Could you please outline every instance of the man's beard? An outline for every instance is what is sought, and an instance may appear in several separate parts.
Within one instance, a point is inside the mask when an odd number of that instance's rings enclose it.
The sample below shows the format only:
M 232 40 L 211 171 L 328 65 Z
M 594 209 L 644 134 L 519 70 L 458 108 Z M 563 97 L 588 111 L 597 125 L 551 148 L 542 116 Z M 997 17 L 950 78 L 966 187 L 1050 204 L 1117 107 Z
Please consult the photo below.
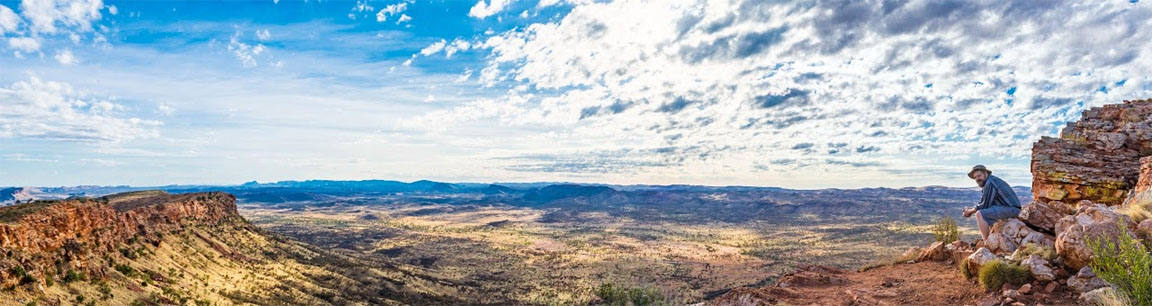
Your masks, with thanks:
M 988 179 L 985 179 L 981 180 L 977 180 L 978 186 L 982 188 L 983 187 L 984 187 L 987 180 Z

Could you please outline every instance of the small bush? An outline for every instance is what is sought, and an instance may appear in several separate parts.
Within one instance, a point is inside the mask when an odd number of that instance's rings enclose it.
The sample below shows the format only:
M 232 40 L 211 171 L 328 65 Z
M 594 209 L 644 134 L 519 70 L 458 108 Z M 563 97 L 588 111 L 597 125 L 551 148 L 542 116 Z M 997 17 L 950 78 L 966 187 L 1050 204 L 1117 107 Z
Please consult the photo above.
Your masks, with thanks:
M 966 279 L 970 279 L 974 276 L 970 270 L 969 271 L 968 265 L 969 261 L 968 258 L 964 258 L 958 263 L 959 269 L 961 273 L 964 277 Z
M 68 270 L 67 270 L 63 279 L 64 283 L 72 283 L 72 282 L 84 280 L 84 275 L 74 270 L 70 269 Z
M 1135 305 L 1148 306 L 1152 305 L 1152 256 L 1138 239 L 1132 237 L 1123 225 L 1118 225 L 1121 234 L 1113 239 L 1106 239 L 1099 237 L 1088 239 L 1087 243 L 1093 254 L 1093 261 L 1089 264 L 1100 278 L 1113 285 L 1119 294 L 1123 295 Z
M 22 285 L 38 282 L 38 279 L 30 275 L 27 275 L 27 274 L 20 278 L 19 284 Z
M 948 244 L 960 239 L 957 223 L 950 216 L 946 216 L 931 228 L 932 230 L 936 241 Z
M 1023 284 L 1031 279 L 1031 271 L 1026 267 L 1005 262 L 1002 260 L 993 260 L 982 266 L 978 274 L 978 278 L 981 286 L 987 290 L 999 290 L 1005 283 L 1017 285 Z
M 1031 255 L 1038 255 L 1043 259 L 1050 262 L 1054 260 L 1057 256 L 1054 248 L 1035 244 L 1033 243 L 1027 243 L 1020 247 L 1015 254 L 1014 260 L 1020 260 L 1027 259 Z
M 1119 209 L 1119 212 L 1127 215 L 1136 222 L 1140 222 L 1147 219 L 1152 218 L 1152 198 L 1146 195 L 1142 195 L 1138 194 L 1123 207 Z
M 132 277 L 136 274 L 135 269 L 130 266 L 126 264 L 119 264 L 121 265 L 116 265 L 115 269 L 121 273 L 126 276 Z
M 1099 293 L 1095 292 L 1085 294 L 1080 297 L 1084 304 L 1096 306 L 1128 306 L 1135 305 L 1123 294 L 1112 288 L 1107 287 Z

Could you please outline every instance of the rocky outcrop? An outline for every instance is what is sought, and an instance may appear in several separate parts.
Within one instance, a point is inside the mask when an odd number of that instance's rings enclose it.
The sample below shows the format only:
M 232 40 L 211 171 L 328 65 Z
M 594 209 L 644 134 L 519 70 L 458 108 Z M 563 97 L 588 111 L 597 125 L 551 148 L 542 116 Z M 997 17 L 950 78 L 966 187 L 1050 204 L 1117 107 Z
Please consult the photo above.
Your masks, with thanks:
M 1132 228 L 1136 226 L 1127 216 L 1117 213 L 1113 208 L 1102 205 L 1096 204 L 1082 206 L 1076 215 L 1064 217 L 1057 224 L 1056 229 L 1057 235 L 1055 243 L 1055 250 L 1067 266 L 1073 270 L 1077 270 L 1088 265 L 1092 259 L 1092 253 L 1087 243 L 1091 239 L 1115 239 L 1121 235 L 1121 227 Z M 1131 235 L 1132 231 L 1128 230 L 1127 234 Z
M 1084 267 L 1079 270 L 1077 274 L 1071 277 L 1067 281 L 1067 286 L 1074 291 L 1080 293 L 1085 293 L 1090 291 L 1108 286 L 1108 284 L 1096 276 L 1091 267 Z
M 942 261 L 951 258 L 951 253 L 946 246 L 951 246 L 938 241 L 934 243 L 924 250 L 918 257 L 915 261 Z
M 1019 219 L 1013 218 L 998 221 L 998 222 L 992 226 L 988 239 L 985 243 L 986 247 L 995 254 L 1010 254 L 1015 251 L 1019 247 L 1029 243 L 1041 246 L 1052 247 L 1054 242 L 1053 236 L 1034 230 Z
M 53 203 L 30 203 L 32 207 L 16 206 L 0 208 L 0 216 L 36 206 L 41 206 L 33 213 L 26 213 L 0 225 L 0 248 L 34 253 L 57 250 L 70 242 L 82 243 L 99 246 L 110 246 L 138 235 L 167 232 L 181 227 L 190 222 L 216 222 L 238 216 L 233 195 L 224 193 L 203 193 L 175 195 L 162 194 L 132 199 L 112 197 L 92 200 L 70 200 Z
M 1031 255 L 1020 263 L 1024 266 L 1028 267 L 1033 277 L 1038 280 L 1046 282 L 1056 280 L 1056 273 L 1048 262 L 1037 255 Z
M 18 265 L 31 274 L 69 269 L 84 271 L 91 275 L 105 275 L 105 267 L 93 263 L 99 254 L 114 252 L 127 241 L 134 239 L 144 241 L 157 239 L 161 235 L 197 224 L 217 224 L 242 219 L 237 212 L 234 196 L 224 193 L 204 193 L 172 195 L 162 192 L 151 191 L 122 194 L 93 199 L 79 199 L 55 201 L 41 201 L 0 208 L 0 252 L 10 254 L 7 260 L 0 261 L 0 271 L 8 271 L 14 266 Z
M 1122 203 L 1132 188 L 1136 186 L 1140 168 L 1140 158 L 1152 155 L 1152 101 L 1141 100 L 1097 107 L 1084 111 L 1080 121 L 1070 123 L 1062 130 L 1059 138 L 1044 137 L 1033 146 L 1031 169 L 1033 176 L 1033 195 L 1036 202 L 1062 201 L 1068 203 L 1089 200 L 1107 205 L 1118 205 Z
M 994 254 L 987 248 L 982 247 L 977 250 L 973 253 L 967 257 L 967 269 L 972 273 L 976 273 L 984 265 L 990 262 L 999 258 Z
M 1067 215 L 1054 209 L 1047 203 L 1034 202 L 1023 207 L 1018 217 L 1019 219 L 1032 226 L 1049 233 L 1054 233 L 1055 224 L 1062 218 Z M 1063 205 L 1062 201 L 1060 204 Z

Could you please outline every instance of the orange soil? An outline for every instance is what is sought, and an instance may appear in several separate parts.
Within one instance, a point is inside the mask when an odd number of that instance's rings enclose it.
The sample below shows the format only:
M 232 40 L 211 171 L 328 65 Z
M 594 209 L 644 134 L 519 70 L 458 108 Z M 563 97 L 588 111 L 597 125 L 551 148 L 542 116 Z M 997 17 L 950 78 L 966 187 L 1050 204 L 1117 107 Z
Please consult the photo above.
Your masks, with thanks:
M 974 281 L 964 279 L 954 264 L 943 262 L 923 262 L 919 263 L 885 266 L 861 272 L 850 272 L 818 266 L 807 266 L 794 273 L 782 277 L 776 286 L 757 288 L 737 288 L 710 302 L 711 305 L 930 305 L 998 305 L 1002 302 L 1000 291 L 986 292 Z M 1076 305 L 1075 296 L 1059 286 L 1050 294 L 1045 293 L 1043 284 L 1034 283 L 1032 293 L 1019 297 L 1018 301 L 1028 305 Z

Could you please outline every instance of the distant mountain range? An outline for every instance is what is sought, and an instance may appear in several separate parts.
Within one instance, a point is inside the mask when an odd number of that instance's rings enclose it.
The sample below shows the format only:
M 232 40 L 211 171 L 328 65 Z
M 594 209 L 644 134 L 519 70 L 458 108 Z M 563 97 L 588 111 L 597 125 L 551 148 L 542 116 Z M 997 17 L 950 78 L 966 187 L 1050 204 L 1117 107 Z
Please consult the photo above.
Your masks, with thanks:
M 778 200 L 781 196 L 803 198 L 834 198 L 842 194 L 866 195 L 870 197 L 881 197 L 886 194 L 910 196 L 920 193 L 930 193 L 936 196 L 972 197 L 978 187 L 964 188 L 934 186 L 899 188 L 829 189 L 797 190 L 773 187 L 672 185 L 620 185 L 553 183 L 452 183 L 423 180 L 412 182 L 381 180 L 340 181 L 336 180 L 305 180 L 268 183 L 250 182 L 239 185 L 175 185 L 152 187 L 113 186 L 35 187 L 14 187 L 0 189 L 0 204 L 5 205 L 37 199 L 61 199 L 75 197 L 93 197 L 124 192 L 144 190 L 162 190 L 173 193 L 220 191 L 234 193 L 241 202 L 279 203 L 319 201 L 351 197 L 401 196 L 407 198 L 418 196 L 450 196 L 476 195 L 470 200 L 481 202 L 500 202 L 525 205 L 559 202 L 573 204 L 659 203 L 666 201 L 683 201 L 689 193 L 693 199 L 710 193 L 723 194 L 728 202 L 754 202 L 769 195 Z M 1025 202 L 1030 198 L 1030 187 L 1013 187 Z

